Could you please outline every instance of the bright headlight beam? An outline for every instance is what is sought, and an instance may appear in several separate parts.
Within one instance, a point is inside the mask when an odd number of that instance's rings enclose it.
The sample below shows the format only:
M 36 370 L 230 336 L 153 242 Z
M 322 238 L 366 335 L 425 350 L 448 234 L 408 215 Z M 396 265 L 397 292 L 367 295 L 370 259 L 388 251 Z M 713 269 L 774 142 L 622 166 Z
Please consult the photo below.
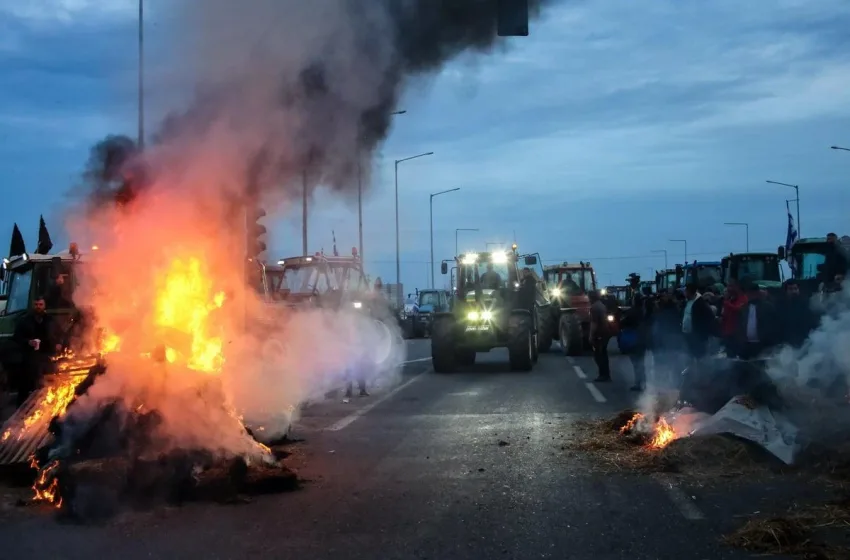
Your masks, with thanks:
M 359 309 L 362 308 L 362 302 L 356 301 L 357 302 L 353 302 L 353 306 L 355 309 Z
M 491 254 L 491 259 L 493 263 L 506 263 L 507 261 L 507 254 L 503 252 L 495 252 Z
M 607 319 L 609 322 L 613 322 L 615 319 L 614 315 L 609 315 L 608 314 Z
M 481 318 L 484 320 L 491 320 L 492 318 L 492 312 L 490 311 L 483 311 L 481 314 Z
M 468 312 L 467 317 L 470 320 L 478 320 L 479 318 L 479 313 L 476 311 L 472 311 Z
M 478 260 L 478 254 L 476 253 L 469 253 L 463 256 L 463 264 L 473 264 L 477 262 Z

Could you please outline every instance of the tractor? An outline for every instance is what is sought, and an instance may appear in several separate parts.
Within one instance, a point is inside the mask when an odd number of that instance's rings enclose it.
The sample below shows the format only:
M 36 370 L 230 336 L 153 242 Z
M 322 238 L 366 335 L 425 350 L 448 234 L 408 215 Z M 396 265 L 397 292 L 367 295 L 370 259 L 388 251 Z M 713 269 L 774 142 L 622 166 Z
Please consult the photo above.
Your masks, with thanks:
M 787 259 L 791 266 L 792 276 L 798 283 L 802 292 L 808 295 L 813 295 L 820 291 L 823 285 L 833 282 L 834 278 L 827 278 L 829 271 L 825 270 L 827 263 L 827 255 L 834 251 L 837 257 L 846 263 L 850 263 L 850 237 L 843 236 L 833 244 L 828 242 L 826 237 L 816 238 L 802 238 L 797 240 L 786 255 L 785 247 L 779 247 L 777 253 L 779 259 Z
M 779 292 L 782 286 L 783 276 L 778 255 L 773 253 L 743 253 L 735 254 L 731 253 L 721 259 L 721 269 L 723 284 L 728 285 L 731 280 L 741 281 L 746 278 L 756 283 L 759 288 L 773 294 Z
M 722 282 L 721 261 L 706 262 L 694 261 L 690 264 L 680 265 L 676 265 L 675 269 L 676 275 L 676 290 L 683 291 L 688 284 L 696 284 L 700 291 L 705 291 L 711 288 L 722 289 Z
M 511 370 L 530 371 L 538 357 L 537 326 L 541 311 L 536 301 L 531 310 L 521 301 L 519 259 L 523 257 L 526 267 L 538 264 L 535 255 L 518 256 L 515 244 L 512 250 L 501 252 L 467 253 L 453 259 L 457 271 L 456 285 L 450 311 L 434 313 L 431 334 L 432 359 L 434 371 L 438 373 L 451 373 L 458 367 L 474 365 L 477 352 L 489 352 L 492 348 L 507 347 Z M 448 274 L 448 260 L 441 263 L 441 274 Z
M 657 293 L 667 292 L 677 287 L 677 273 L 676 269 L 668 269 L 656 272 L 655 281 Z
M 592 264 L 581 261 L 577 263 L 563 263 L 544 267 L 544 278 L 549 288 L 553 303 L 551 310 L 556 320 L 551 321 L 552 328 L 549 333 L 552 338 L 559 340 L 564 354 L 573 356 L 582 354 L 591 348 L 591 342 L 589 337 L 590 325 L 590 304 L 588 293 L 597 289 L 596 278 Z

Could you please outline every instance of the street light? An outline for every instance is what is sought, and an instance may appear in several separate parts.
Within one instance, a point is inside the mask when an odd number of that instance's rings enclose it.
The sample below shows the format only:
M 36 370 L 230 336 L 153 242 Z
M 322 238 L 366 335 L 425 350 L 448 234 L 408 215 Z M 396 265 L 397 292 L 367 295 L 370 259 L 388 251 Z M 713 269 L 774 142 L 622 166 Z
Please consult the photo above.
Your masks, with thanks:
M 796 225 L 798 237 L 802 237 L 801 232 L 800 214 L 799 195 L 799 186 L 791 184 L 769 180 L 766 180 L 767 183 L 779 185 L 794 188 L 796 192 L 796 199 L 797 221 Z
M 835 150 L 850 151 L 850 148 L 848 148 L 837 146 L 831 146 L 831 149 Z
M 396 230 L 395 234 L 396 240 L 396 281 L 397 303 L 400 308 L 402 301 L 400 287 L 400 256 L 399 223 L 398 187 L 398 167 L 400 163 L 427 156 L 433 155 L 435 152 L 428 152 L 405 158 L 395 160 L 394 164 L 395 174 L 395 222 Z
M 662 253 L 664 254 L 665 264 L 665 270 L 669 269 L 668 268 L 668 254 L 667 250 L 654 250 L 651 252 L 656 253 Z
M 430 263 L 431 271 L 430 275 L 431 281 L 431 288 L 435 288 L 434 271 L 434 254 L 433 231 L 433 199 L 437 196 L 461 190 L 459 187 L 430 194 L 429 201 L 430 225 Z
M 688 262 L 687 259 L 687 240 L 681 239 L 671 239 L 670 242 L 683 243 L 684 245 L 684 252 L 685 254 L 684 263 L 686 266 Z
M 358 172 L 358 210 L 359 232 L 359 258 L 363 264 L 363 222 L 362 199 L 362 163 L 360 157 L 357 158 Z M 406 110 L 392 112 L 391 115 L 399 115 L 406 114 Z
M 480 230 L 477 228 L 458 228 L 455 230 L 456 234 L 456 243 L 455 256 L 459 255 L 458 242 L 458 232 L 462 231 L 473 232 L 477 232 Z
M 746 251 L 749 252 L 749 224 L 740 222 L 727 222 L 723 225 L 732 226 L 744 226 L 746 231 Z

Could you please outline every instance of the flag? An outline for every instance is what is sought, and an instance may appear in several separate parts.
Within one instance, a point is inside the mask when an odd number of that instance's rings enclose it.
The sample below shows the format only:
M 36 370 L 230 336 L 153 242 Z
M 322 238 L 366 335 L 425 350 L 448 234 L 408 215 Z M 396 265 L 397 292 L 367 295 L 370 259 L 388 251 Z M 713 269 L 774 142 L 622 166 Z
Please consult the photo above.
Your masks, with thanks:
M 48 254 L 53 247 L 53 244 L 46 226 L 43 216 L 40 216 L 40 220 L 38 238 L 38 242 L 35 254 L 40 254 L 44 255 Z
M 788 222 L 786 241 L 785 246 L 786 260 L 792 272 L 795 273 L 795 263 L 791 256 L 791 248 L 797 239 L 798 233 L 795 225 L 793 216 L 790 209 L 790 205 L 789 201 L 786 201 L 786 206 Z
M 333 245 L 333 256 L 338 257 L 339 255 L 337 248 L 335 236 L 335 233 L 332 229 Z
M 26 253 L 25 243 L 22 235 L 16 223 L 15 222 L 13 229 L 9 253 L 9 257 L 20 255 Z

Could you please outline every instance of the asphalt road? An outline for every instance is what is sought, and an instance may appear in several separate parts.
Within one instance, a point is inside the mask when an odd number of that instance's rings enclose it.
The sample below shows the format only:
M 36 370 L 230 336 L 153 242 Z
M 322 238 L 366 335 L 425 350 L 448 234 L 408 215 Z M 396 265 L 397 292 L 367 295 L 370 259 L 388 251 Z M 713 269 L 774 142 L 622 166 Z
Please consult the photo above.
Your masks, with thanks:
M 429 340 L 408 341 L 409 355 L 403 378 L 393 387 L 375 388 L 372 395 L 343 403 L 338 399 L 310 406 L 300 421 L 295 433 L 303 438 L 300 474 L 310 480 L 300 492 L 256 498 L 250 504 L 234 506 L 199 504 L 145 514 L 131 513 L 100 527 L 64 525 L 42 515 L 8 516 L 0 526 L 0 558 L 117 558 L 234 559 L 238 558 L 447 559 L 541 558 L 602 560 L 615 559 L 726 559 L 749 557 L 718 543 L 719 534 L 729 528 L 733 516 L 751 513 L 759 506 L 754 499 L 706 489 L 675 486 L 665 479 L 629 474 L 601 475 L 589 468 L 588 459 L 562 449 L 575 419 L 611 414 L 631 404 L 631 369 L 624 357 L 612 356 L 615 383 L 595 386 L 589 382 L 595 373 L 591 358 L 567 359 L 554 347 L 530 373 L 509 372 L 503 350 L 479 355 L 479 364 L 462 373 L 440 375 L 430 372 Z

